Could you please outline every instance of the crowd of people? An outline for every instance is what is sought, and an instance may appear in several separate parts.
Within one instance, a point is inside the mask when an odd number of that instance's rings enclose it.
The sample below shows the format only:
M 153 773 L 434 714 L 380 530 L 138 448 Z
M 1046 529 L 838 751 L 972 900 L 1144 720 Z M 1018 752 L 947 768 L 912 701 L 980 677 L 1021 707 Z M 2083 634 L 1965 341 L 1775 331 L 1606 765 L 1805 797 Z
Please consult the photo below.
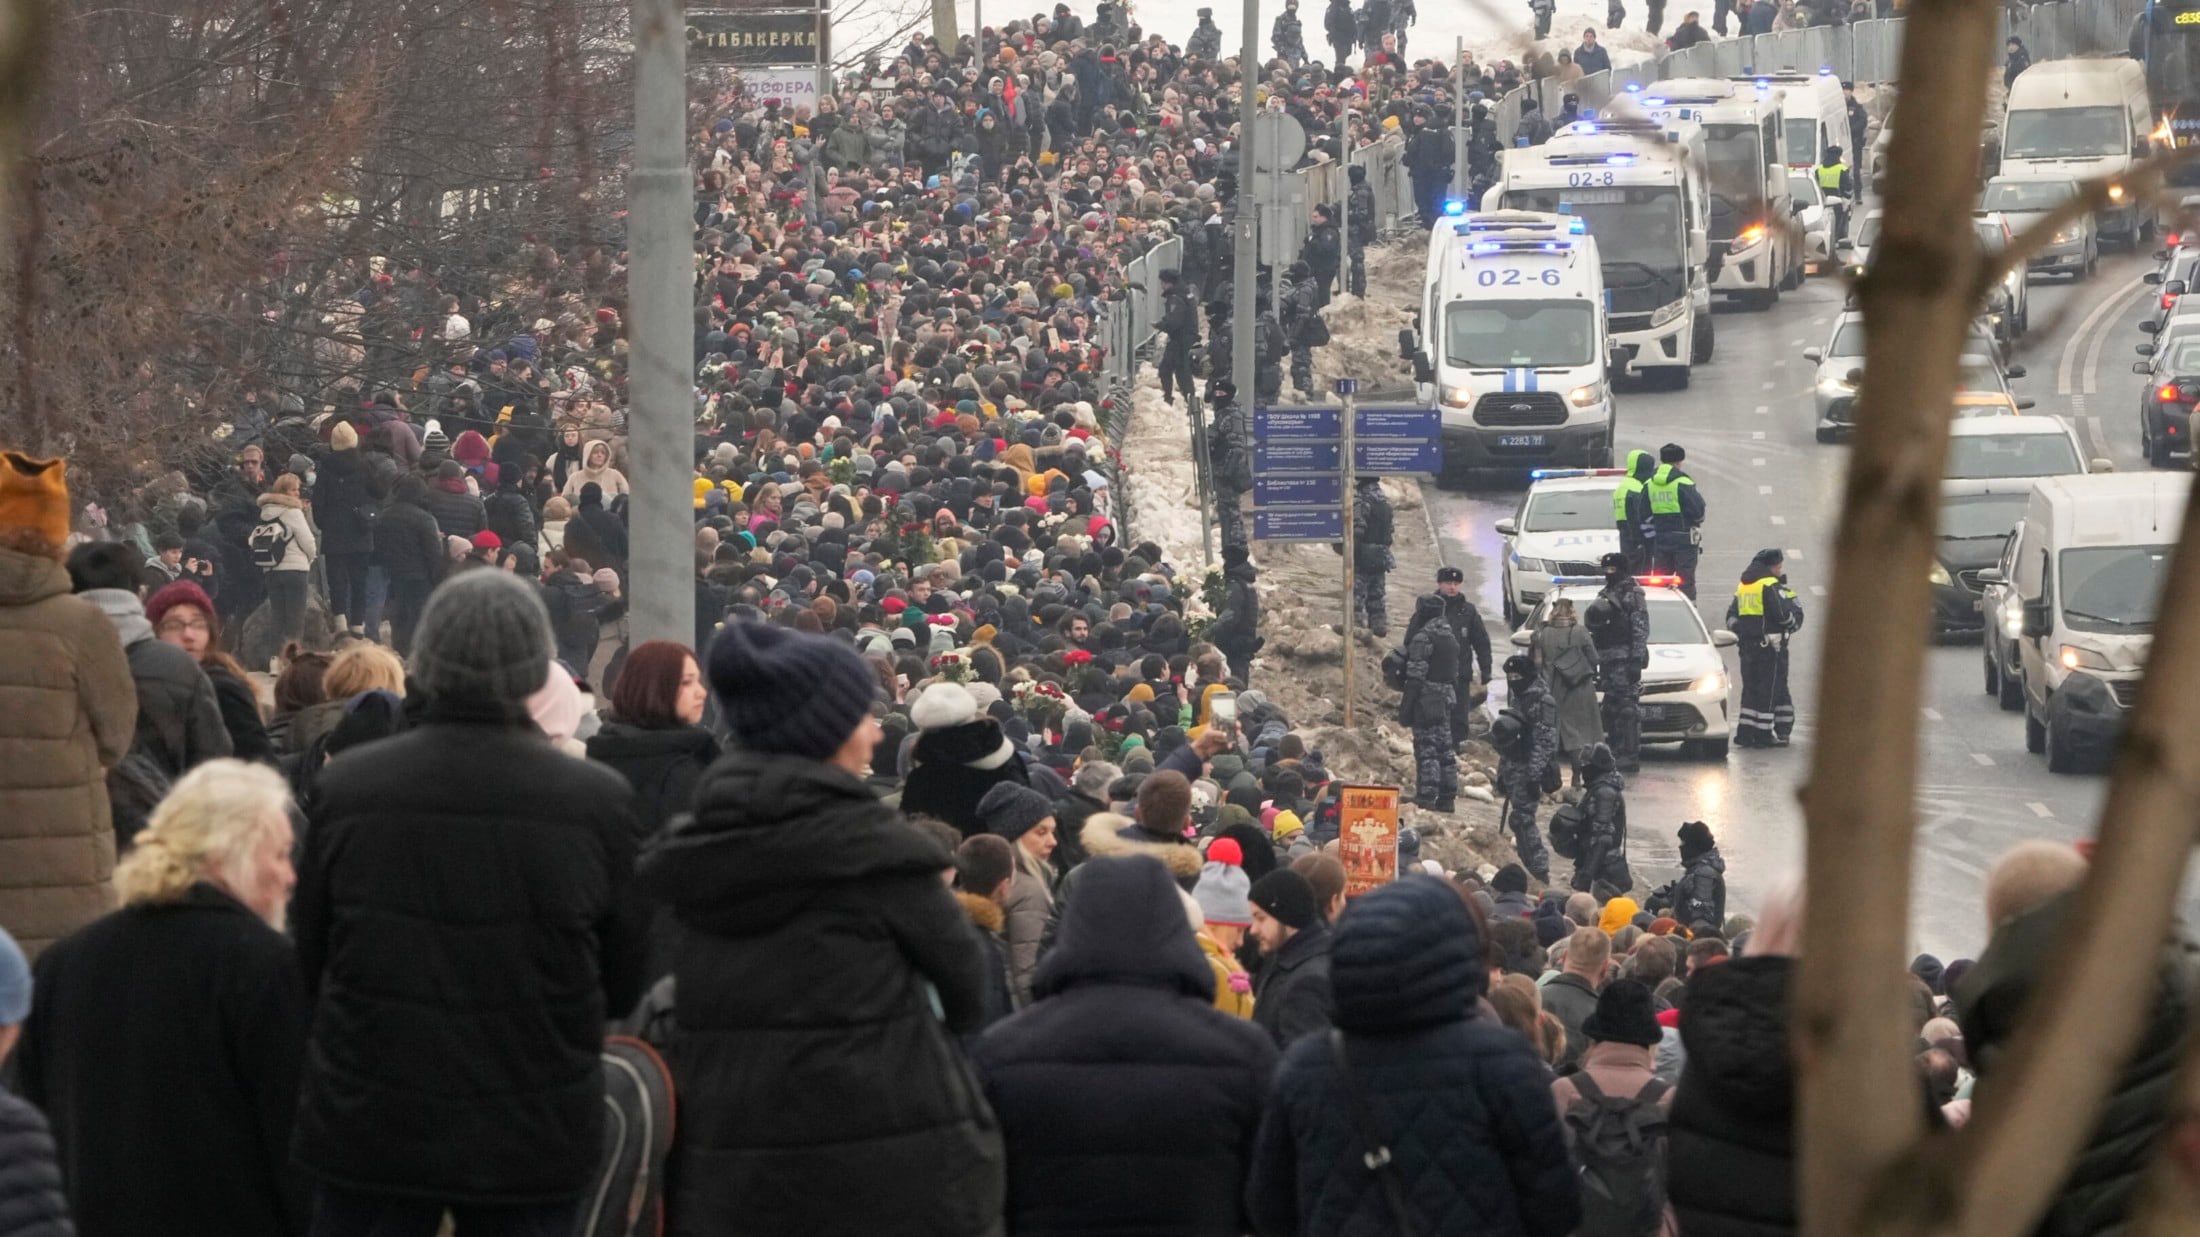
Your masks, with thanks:
M 924 38 L 842 81 L 814 110 L 757 101 L 735 82 L 697 101 L 694 633 L 682 642 L 626 632 L 626 356 L 619 256 L 595 248 L 542 260 L 524 278 L 367 259 L 334 274 L 362 342 L 314 389 L 256 396 L 202 458 L 150 462 L 136 476 L 70 478 L 65 462 L 0 452 L 0 1234 L 1785 1232 L 1794 1224 L 1783 1006 L 1796 909 L 1776 901 L 1758 922 L 1728 914 L 1723 861 L 1707 824 L 1678 833 L 1683 869 L 1671 884 L 1637 899 L 1596 839 L 1608 838 L 1618 760 L 1599 744 L 1580 760 L 1599 833 L 1561 889 L 1527 849 L 1521 863 L 1451 873 L 1399 834 L 1398 880 L 1347 900 L 1340 781 L 1262 689 L 1259 570 L 1226 521 L 1224 568 L 1209 579 L 1130 539 L 1115 485 L 1097 314 L 1120 297 L 1124 264 L 1171 236 L 1185 241 L 1165 319 L 1179 382 L 1198 360 L 1228 355 L 1234 94 L 1248 85 L 1213 37 L 1180 51 L 1104 0 L 1089 24 L 1063 5 L 945 50 Z M 1307 59 L 1294 7 L 1252 86 L 1316 134 L 1366 106 L 1356 143 L 1404 132 L 1416 188 L 1450 178 L 1448 68 L 1406 62 L 1411 4 L 1336 15 L 1322 32 L 1343 65 Z M 2074 854 L 2025 851 L 1988 881 L 1994 942 L 1959 992 L 1961 965 L 1921 962 L 1921 1084 L 1950 1121 L 2036 981 L 2038 948 L 2081 870 Z M 1412 611 L 1413 709 L 1424 808 L 1449 811 L 1457 745 L 1492 661 L 1455 571 Z M 584 1204 L 608 1168 L 603 1057 L 608 1028 L 655 1047 L 677 1094 L 677 1129 L 656 1186 L 607 1226 Z M 1319 220 L 1259 331 L 1267 393 L 1318 344 L 1320 312 L 1375 236 L 1364 181 Z M 2172 958 L 2158 1028 L 2115 1133 L 2067 1205 L 2084 1218 L 2119 1214 L 2137 1168 L 2131 1131 L 2158 1126 L 2185 988 Z M 1510 64 L 1470 69 L 1471 160 L 1494 163 L 1488 100 L 1519 80 Z M 1209 396 L 1223 410 L 1237 394 L 1209 359 Z M 1642 1145 L 1663 1146 L 1670 1178 L 1645 1171 Z

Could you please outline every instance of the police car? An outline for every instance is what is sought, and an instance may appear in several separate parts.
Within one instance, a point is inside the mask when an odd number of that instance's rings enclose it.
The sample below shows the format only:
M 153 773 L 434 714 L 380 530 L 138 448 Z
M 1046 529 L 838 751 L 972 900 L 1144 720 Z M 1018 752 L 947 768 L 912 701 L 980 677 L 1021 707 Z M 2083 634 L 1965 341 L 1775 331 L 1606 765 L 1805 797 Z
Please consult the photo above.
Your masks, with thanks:
M 1679 577 L 1668 575 L 1637 576 L 1644 589 L 1649 621 L 1648 666 L 1643 670 L 1640 700 L 1641 739 L 1645 743 L 1680 743 L 1683 756 L 1719 760 L 1727 758 L 1732 732 L 1732 676 L 1728 674 L 1721 650 L 1736 645 L 1737 637 L 1728 629 L 1708 629 L 1695 606 L 1679 588 Z M 1546 622 L 1553 601 L 1571 600 L 1583 622 L 1605 583 L 1602 576 L 1556 576 L 1549 591 L 1529 614 L 1525 625 L 1510 637 L 1513 644 L 1526 649 L 1532 642 L 1532 633 Z
M 1502 602 L 1506 624 L 1516 627 L 1549 590 L 1553 576 L 1588 576 L 1598 574 L 1602 555 L 1621 549 L 1611 505 L 1612 493 L 1626 473 L 1622 468 L 1542 469 L 1531 471 L 1531 484 L 1514 516 L 1497 522 L 1494 528 L 1507 543 L 1502 562 Z

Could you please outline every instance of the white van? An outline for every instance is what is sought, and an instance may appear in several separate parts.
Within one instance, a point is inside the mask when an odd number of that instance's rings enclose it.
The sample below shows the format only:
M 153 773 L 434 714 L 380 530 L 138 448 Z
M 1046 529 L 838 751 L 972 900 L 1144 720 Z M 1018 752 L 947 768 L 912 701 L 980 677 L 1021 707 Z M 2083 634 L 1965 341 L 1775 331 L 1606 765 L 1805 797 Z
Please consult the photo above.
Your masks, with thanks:
M 2191 474 L 2136 473 L 2045 477 L 2035 482 L 2018 537 L 2021 547 L 2014 560 L 2014 593 L 2022 617 L 2017 645 L 2028 751 L 2045 754 L 2051 772 L 2071 772 L 2084 760 L 2104 761 L 2113 754 L 2135 700 L 2150 644 L 2157 602 L 2179 531 L 2192 480 Z M 1981 572 L 1984 584 L 2003 582 L 2002 567 Z
M 2144 68 L 2132 59 L 2063 59 L 2036 63 L 2019 75 L 2010 87 L 2002 133 L 2000 172 L 2002 176 L 2062 177 L 2083 180 L 2123 174 L 2150 153 L 2152 128 Z M 2118 187 L 2109 192 L 2114 205 L 2096 215 L 2101 238 L 2134 246 L 2153 219 Z
M 1812 169 L 1827 146 L 1842 148 L 1845 162 L 1853 169 L 1865 166 L 1867 152 L 1849 149 L 1852 143 L 1845 98 L 1839 82 L 1829 68 L 1813 73 L 1785 72 L 1733 78 L 1737 83 L 1750 82 L 1760 92 L 1767 92 L 1779 98 L 1785 132 L 1785 158 L 1790 169 Z
M 1771 91 L 1722 79 L 1681 78 L 1655 82 L 1638 98 L 1645 116 L 1676 131 L 1700 135 L 1706 179 L 1711 195 L 1707 237 L 1716 268 L 1711 287 L 1756 308 L 1765 310 L 1777 302 L 1782 291 L 1800 287 L 1805 273 L 1802 248 L 1784 225 L 1793 215 L 1788 179 L 1785 130 L 1780 98 Z
M 1567 465 L 1601 467 L 1610 465 L 1613 436 L 1613 400 L 1607 369 L 1614 362 L 1597 241 L 1580 218 L 1540 212 L 1502 211 L 1443 217 L 1433 230 L 1416 328 L 1401 342 L 1423 385 L 1422 396 L 1439 408 L 1447 465 L 1464 469 Z

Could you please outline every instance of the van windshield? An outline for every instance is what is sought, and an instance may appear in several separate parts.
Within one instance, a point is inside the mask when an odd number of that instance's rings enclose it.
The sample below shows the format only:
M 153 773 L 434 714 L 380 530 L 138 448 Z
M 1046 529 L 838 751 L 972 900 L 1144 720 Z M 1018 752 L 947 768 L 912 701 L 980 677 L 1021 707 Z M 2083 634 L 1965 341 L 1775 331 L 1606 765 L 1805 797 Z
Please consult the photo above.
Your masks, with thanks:
M 1566 367 L 1585 366 L 1595 360 L 1593 307 L 1580 301 L 1487 301 L 1483 302 L 1455 302 L 1448 307 L 1446 321 L 1446 358 L 1449 365 L 1472 368 Z
M 2069 437 L 2061 433 L 2025 433 L 2021 434 L 1965 435 L 1951 437 L 1944 476 L 1953 479 L 1972 479 L 2034 477 L 2078 474 L 2084 471 Z
M 2072 181 L 2052 180 L 1998 179 L 1988 183 L 1983 195 L 1982 208 L 1991 211 L 2016 212 L 2034 212 L 2051 210 L 2075 194 L 2077 185 Z
M 2167 545 L 2074 548 L 2062 551 L 2058 561 L 2061 606 L 2064 620 L 2075 631 L 2126 634 L 2151 632 L 2157 603 L 2172 547 Z
M 2005 122 L 2004 159 L 2091 157 L 2126 154 L 2129 148 L 2123 109 L 2112 106 L 2020 110 L 2009 113 Z
M 1563 531 L 1609 530 L 1613 529 L 1611 491 L 1599 489 L 1548 490 L 1530 496 L 1521 520 L 1521 531 L 1532 533 Z
M 1787 158 L 1791 165 L 1814 164 L 1822 152 L 1817 138 L 1818 122 L 1814 117 L 1789 117 L 1785 123 Z

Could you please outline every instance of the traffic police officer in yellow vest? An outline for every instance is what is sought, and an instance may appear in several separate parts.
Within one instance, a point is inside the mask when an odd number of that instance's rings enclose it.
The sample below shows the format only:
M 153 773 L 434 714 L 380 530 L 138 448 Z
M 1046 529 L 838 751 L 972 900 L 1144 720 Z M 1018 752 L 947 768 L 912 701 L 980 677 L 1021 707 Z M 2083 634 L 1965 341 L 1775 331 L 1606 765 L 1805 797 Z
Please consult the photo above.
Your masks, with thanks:
M 1651 560 L 1650 539 L 1650 509 L 1645 486 L 1655 472 L 1656 462 L 1649 452 L 1640 449 L 1628 452 L 1625 475 L 1612 494 L 1613 519 L 1619 536 L 1621 552 L 1626 556 L 1629 574 L 1640 574 L 1648 570 Z
M 1696 597 L 1696 572 L 1706 505 L 1693 479 L 1681 466 L 1687 455 L 1679 444 L 1667 443 L 1659 450 L 1660 465 L 1644 488 L 1649 510 L 1653 572 L 1678 576 L 1681 590 L 1693 601 Z
M 1843 159 L 1842 147 L 1828 145 L 1824 150 L 1815 175 L 1822 195 L 1839 197 L 1844 200 L 1838 204 L 1831 204 L 1835 218 L 1835 226 L 1828 240 L 1829 247 L 1846 237 L 1850 215 L 1849 204 L 1856 200 L 1854 177 Z
M 1725 621 L 1738 638 L 1741 676 L 1741 697 L 1734 745 L 1747 748 L 1787 746 L 1793 729 L 1794 715 L 1788 682 L 1790 637 L 1803 626 L 1804 613 L 1785 577 L 1783 552 L 1776 547 L 1760 550 L 1743 572 Z

